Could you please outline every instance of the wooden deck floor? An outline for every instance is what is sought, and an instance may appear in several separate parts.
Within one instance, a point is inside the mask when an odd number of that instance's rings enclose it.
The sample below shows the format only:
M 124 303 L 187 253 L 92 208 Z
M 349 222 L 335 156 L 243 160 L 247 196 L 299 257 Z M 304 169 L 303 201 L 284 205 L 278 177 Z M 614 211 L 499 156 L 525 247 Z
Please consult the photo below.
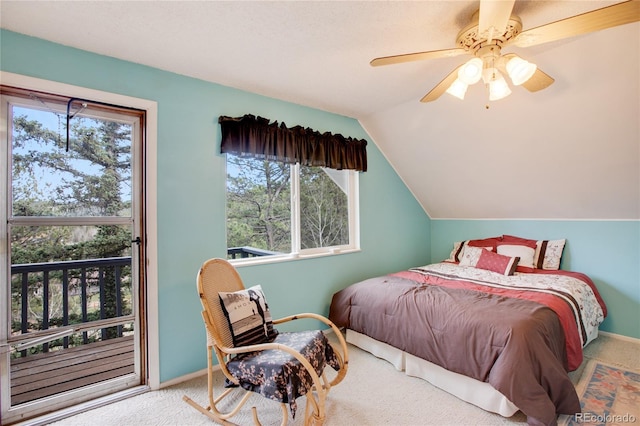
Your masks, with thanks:
M 11 406 L 16 405 L 30 401 L 135 372 L 134 371 L 134 346 L 133 335 L 94 343 L 73 348 L 12 360 L 11 365 Z

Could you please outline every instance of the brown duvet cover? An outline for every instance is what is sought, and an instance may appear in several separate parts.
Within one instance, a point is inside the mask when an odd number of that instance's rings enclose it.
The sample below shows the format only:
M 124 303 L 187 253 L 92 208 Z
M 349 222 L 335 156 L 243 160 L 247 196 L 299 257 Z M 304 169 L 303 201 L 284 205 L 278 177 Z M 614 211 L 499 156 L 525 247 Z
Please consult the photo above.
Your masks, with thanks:
M 517 296 L 511 293 L 530 291 L 544 294 L 544 298 L 550 298 L 547 291 L 514 288 L 509 284 L 491 282 L 486 274 L 478 276 L 455 276 L 457 265 L 443 265 L 441 268 L 422 267 L 400 273 L 369 279 L 348 287 L 333 296 L 329 317 L 336 325 L 351 329 L 453 371 L 490 384 L 509 399 L 526 415 L 529 424 L 555 425 L 559 414 L 572 414 L 580 412 L 581 407 L 574 387 L 567 373 L 569 366 L 565 333 L 568 314 L 557 314 L 558 307 L 566 302 L 539 302 L 536 297 Z M 571 332 L 581 349 L 580 339 L 585 336 L 585 331 Z M 577 305 L 564 310 L 580 310 L 580 300 Z

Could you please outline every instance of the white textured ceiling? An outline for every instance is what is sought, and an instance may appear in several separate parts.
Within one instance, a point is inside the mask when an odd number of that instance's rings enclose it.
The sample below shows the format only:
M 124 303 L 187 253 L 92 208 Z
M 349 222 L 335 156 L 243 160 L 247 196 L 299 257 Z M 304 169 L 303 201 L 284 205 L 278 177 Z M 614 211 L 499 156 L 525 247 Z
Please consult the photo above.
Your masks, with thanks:
M 503 53 L 514 52 L 532 61 L 557 80 L 551 87 L 533 94 L 517 86 L 509 98 L 491 103 L 489 110 L 482 84 L 470 87 L 464 102 L 445 94 L 434 103 L 422 104 L 418 100 L 468 56 L 448 58 L 371 68 L 369 61 L 375 57 L 454 47 L 456 35 L 477 8 L 478 1 L 112 1 L 0 1 L 2 28 L 82 49 L 357 118 L 432 218 L 640 219 L 640 24 L 636 23 L 524 49 L 503 49 Z M 616 3 L 610 1 L 517 1 L 514 10 L 526 29 Z

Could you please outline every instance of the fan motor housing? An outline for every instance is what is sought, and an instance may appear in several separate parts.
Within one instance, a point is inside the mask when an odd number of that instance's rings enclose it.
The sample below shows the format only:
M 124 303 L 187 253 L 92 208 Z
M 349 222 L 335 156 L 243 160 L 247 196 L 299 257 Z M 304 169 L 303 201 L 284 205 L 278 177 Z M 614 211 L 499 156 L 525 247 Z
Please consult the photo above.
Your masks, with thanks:
M 458 34 L 456 40 L 456 46 L 470 52 L 474 53 L 484 45 L 488 40 L 489 35 L 485 32 L 479 35 L 479 10 L 472 14 L 471 23 L 461 30 Z M 517 36 L 522 30 L 522 21 L 517 15 L 511 15 L 507 23 L 504 33 L 500 34 L 492 34 L 491 44 L 501 45 Z

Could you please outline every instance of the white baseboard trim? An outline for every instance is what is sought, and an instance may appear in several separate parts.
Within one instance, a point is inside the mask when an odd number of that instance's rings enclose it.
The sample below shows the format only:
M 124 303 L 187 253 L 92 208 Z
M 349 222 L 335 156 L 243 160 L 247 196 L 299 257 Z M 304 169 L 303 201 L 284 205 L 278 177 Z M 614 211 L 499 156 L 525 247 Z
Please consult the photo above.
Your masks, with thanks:
M 599 334 L 612 338 L 626 341 L 640 345 L 640 339 L 632 337 L 604 331 L 599 331 Z
M 200 377 L 207 374 L 207 368 L 201 370 L 181 376 L 175 378 L 164 382 L 160 383 L 159 388 L 160 389 L 175 385 L 193 379 Z M 215 365 L 213 368 L 215 371 L 220 369 L 219 365 Z

